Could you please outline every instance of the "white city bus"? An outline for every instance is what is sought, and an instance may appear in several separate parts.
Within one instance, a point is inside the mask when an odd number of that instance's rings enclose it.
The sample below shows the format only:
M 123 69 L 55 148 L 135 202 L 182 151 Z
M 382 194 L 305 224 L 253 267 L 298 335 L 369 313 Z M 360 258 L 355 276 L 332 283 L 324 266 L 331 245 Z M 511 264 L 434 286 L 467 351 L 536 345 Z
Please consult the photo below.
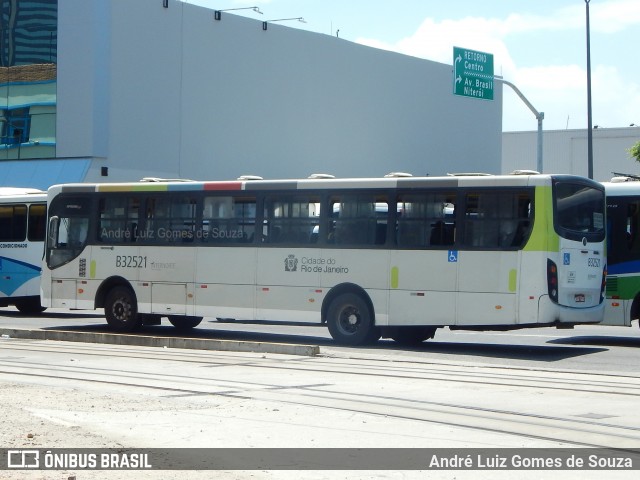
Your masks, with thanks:
M 640 316 L 640 181 L 640 177 L 627 176 L 625 177 L 615 177 L 612 182 L 604 183 L 607 197 L 607 236 L 608 270 L 605 307 L 605 317 L 602 323 L 608 325 L 632 326 L 632 320 L 637 320 Z
M 14 305 L 21 312 L 27 314 L 39 313 L 43 310 L 40 303 L 40 277 L 46 227 L 46 193 L 37 189 L 0 187 L 0 307 Z
M 119 331 L 131 331 L 143 324 L 157 324 L 164 315 L 177 328 L 192 328 L 205 317 L 326 323 L 333 338 L 340 343 L 356 345 L 376 340 L 382 336 L 402 342 L 418 342 L 432 337 L 437 328 L 497 330 L 601 322 L 603 314 L 605 258 L 605 206 L 603 185 L 580 177 L 553 175 L 495 176 L 399 177 L 368 179 L 245 180 L 212 182 L 175 182 L 56 185 L 48 190 L 49 219 L 42 292 L 46 306 L 84 309 L 104 308 L 108 325 Z

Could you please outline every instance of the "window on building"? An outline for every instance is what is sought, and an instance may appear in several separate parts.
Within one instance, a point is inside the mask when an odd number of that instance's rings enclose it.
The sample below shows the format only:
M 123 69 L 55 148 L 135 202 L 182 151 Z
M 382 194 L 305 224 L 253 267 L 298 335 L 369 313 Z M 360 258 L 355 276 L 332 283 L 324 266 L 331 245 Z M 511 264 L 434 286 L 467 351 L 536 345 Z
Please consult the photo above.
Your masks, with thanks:
M 18 109 L 8 109 L 0 110 L 1 143 L 5 145 L 16 145 L 29 142 L 29 137 L 30 125 L 29 108 L 22 108 Z

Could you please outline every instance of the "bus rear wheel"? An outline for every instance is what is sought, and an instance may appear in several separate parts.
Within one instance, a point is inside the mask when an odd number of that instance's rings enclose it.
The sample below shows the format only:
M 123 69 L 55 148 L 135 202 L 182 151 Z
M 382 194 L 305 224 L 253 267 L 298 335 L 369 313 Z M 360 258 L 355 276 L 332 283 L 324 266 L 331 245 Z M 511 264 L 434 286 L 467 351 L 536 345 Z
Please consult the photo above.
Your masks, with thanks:
M 433 338 L 436 331 L 436 327 L 418 326 L 407 326 L 403 327 L 395 327 L 389 336 L 397 343 L 407 346 L 415 346 L 420 344 L 426 340 Z
M 199 325 L 202 321 L 203 317 L 184 316 L 172 315 L 167 317 L 169 321 L 178 331 L 186 331 L 190 330 Z
M 22 300 L 16 301 L 15 306 L 20 313 L 26 315 L 36 315 L 41 313 L 46 310 L 46 307 L 42 307 L 40 302 L 40 298 L 39 297 L 35 298 L 27 298 Z
M 351 293 L 348 293 L 337 296 L 331 303 L 328 310 L 327 322 L 329 331 L 334 340 L 340 344 L 356 346 L 371 343 L 380 338 L 380 330 L 375 327 L 372 313 L 368 305 L 359 295 Z
M 109 291 L 105 300 L 105 314 L 107 322 L 111 328 L 119 332 L 133 332 L 141 326 L 141 317 L 138 313 L 137 302 L 134 292 L 130 288 L 123 286 L 118 286 Z

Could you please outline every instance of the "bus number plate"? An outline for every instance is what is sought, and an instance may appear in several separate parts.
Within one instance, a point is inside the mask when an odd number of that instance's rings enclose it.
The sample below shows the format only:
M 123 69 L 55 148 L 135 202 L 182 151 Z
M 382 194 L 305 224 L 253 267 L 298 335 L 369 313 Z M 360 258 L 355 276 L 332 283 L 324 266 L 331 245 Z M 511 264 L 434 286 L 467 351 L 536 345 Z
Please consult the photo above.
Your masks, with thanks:
M 590 267 L 594 267 L 598 268 L 601 266 L 601 262 L 599 258 L 588 258 L 588 266 Z
M 584 303 L 585 301 L 585 295 L 583 294 L 576 294 L 574 297 L 575 304 L 576 303 Z

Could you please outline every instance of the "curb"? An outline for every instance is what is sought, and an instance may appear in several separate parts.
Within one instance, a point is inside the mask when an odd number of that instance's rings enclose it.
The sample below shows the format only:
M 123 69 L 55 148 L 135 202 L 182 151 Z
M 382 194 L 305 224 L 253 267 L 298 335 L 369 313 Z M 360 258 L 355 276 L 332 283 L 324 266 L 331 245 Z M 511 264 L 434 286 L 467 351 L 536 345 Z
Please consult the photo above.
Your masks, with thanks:
M 308 356 L 315 356 L 320 354 L 320 347 L 316 345 L 308 345 L 269 343 L 227 340 L 220 340 L 174 337 L 165 337 L 130 335 L 107 333 L 98 333 L 57 330 L 36 330 L 5 328 L 0 328 L 0 334 L 10 338 L 95 343 L 107 344 L 174 348 L 181 349 L 212 350 L 263 353 Z

